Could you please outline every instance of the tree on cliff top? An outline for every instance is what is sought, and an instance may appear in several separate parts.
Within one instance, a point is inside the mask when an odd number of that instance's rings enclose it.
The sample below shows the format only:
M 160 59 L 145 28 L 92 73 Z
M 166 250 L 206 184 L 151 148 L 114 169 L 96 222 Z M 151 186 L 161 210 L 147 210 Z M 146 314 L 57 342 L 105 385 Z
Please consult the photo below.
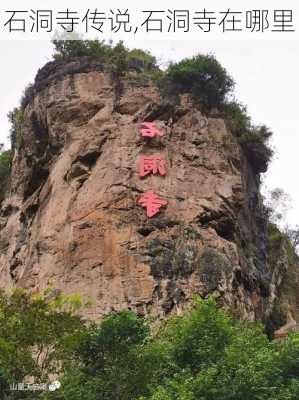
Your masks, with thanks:
M 55 60 L 69 60 L 78 57 L 89 57 L 100 61 L 107 69 L 120 75 L 124 75 L 129 70 L 145 71 L 158 70 L 156 58 L 146 51 L 139 49 L 130 50 L 123 45 L 125 44 L 121 41 L 115 44 L 111 41 L 108 42 L 96 40 L 86 40 L 80 35 L 74 32 L 70 33 L 66 33 L 60 34 L 56 34 L 52 42 L 54 46 L 54 54 L 53 56 Z
M 165 84 L 171 86 L 171 90 L 178 93 L 190 93 L 195 101 L 198 101 L 208 108 L 219 107 L 224 103 L 227 97 L 233 90 L 234 86 L 234 82 L 232 78 L 221 64 L 216 59 L 213 55 L 205 55 L 199 54 L 191 58 L 186 58 L 177 63 L 171 63 L 165 72 L 164 80 Z

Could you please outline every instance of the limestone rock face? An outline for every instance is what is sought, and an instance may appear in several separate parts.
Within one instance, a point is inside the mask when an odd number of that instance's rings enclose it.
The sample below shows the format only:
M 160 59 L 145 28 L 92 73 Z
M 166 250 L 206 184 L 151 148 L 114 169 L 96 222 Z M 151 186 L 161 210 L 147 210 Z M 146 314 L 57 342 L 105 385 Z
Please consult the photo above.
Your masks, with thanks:
M 163 315 L 178 312 L 196 294 L 203 296 L 214 293 L 240 316 L 251 320 L 263 318 L 271 293 L 273 280 L 267 264 L 265 246 L 265 226 L 259 194 L 259 177 L 255 175 L 240 147 L 226 125 L 222 115 L 215 113 L 204 115 L 183 95 L 178 104 L 172 104 L 161 98 L 153 84 L 128 79 L 121 81 L 104 73 L 99 65 L 85 61 L 67 64 L 51 62 L 39 72 L 29 101 L 25 109 L 21 144 L 14 154 L 11 191 L 2 206 L 0 220 L 0 286 L 7 288 L 19 286 L 38 293 L 50 286 L 65 293 L 79 293 L 92 300 L 92 306 L 83 311 L 87 317 L 95 318 L 116 310 L 130 308 L 141 314 Z M 150 175 L 140 179 L 138 169 L 138 160 L 141 154 L 163 153 L 166 161 L 166 176 Z M 155 217 L 148 218 L 144 208 L 137 204 L 139 197 L 150 189 L 169 202 Z M 164 136 L 149 139 L 140 137 L 140 124 L 145 121 L 154 122 Z

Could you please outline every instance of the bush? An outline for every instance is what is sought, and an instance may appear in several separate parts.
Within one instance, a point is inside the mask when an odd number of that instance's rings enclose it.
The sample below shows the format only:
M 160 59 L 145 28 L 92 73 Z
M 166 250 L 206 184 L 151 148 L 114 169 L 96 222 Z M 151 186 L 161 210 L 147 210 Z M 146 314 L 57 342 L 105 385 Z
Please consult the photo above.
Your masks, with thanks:
M 229 123 L 231 131 L 237 136 L 241 136 L 245 132 L 250 131 L 251 123 L 251 119 L 248 114 L 246 106 L 236 101 L 231 101 L 225 103 L 222 108 Z
M 0 151 L 0 199 L 0 203 L 2 202 L 5 196 L 9 183 L 10 174 L 11 170 L 11 154 L 12 156 L 11 150 L 1 151 L 1 148 Z
M 115 46 L 111 41 L 107 43 L 105 41 L 93 40 L 85 40 L 79 35 L 75 33 L 68 34 L 56 35 L 52 42 L 54 46 L 55 52 L 53 56 L 55 60 L 70 60 L 74 58 L 86 56 L 101 61 L 105 68 L 119 75 L 123 75 L 130 70 L 134 70 L 140 72 L 158 70 L 155 57 L 148 52 L 138 49 L 129 50 L 129 49 L 125 47 L 122 41 L 118 42 Z
M 148 393 L 147 384 L 151 379 L 153 364 L 149 362 L 154 358 L 146 355 L 144 349 L 145 341 L 149 336 L 149 328 L 145 320 L 136 316 L 133 312 L 123 311 L 116 314 L 108 316 L 99 324 L 91 324 L 82 338 L 74 354 L 74 364 L 70 366 L 62 381 L 62 388 L 55 393 L 49 395 L 50 399 L 60 399 L 89 400 L 93 399 L 106 400 L 114 399 L 131 400 Z
M 215 58 L 213 55 L 202 55 L 200 54 L 192 58 L 187 58 L 177 63 L 172 63 L 168 68 L 161 84 L 163 88 L 171 87 L 171 91 L 177 94 L 184 93 L 190 93 L 195 101 L 201 104 L 208 109 L 221 106 L 224 102 L 228 94 L 230 94 L 234 87 L 234 82 L 227 72 Z
M 299 275 L 298 271 L 299 263 L 298 255 L 296 254 L 296 250 L 292 242 L 288 236 L 288 232 L 281 231 L 281 230 L 275 223 L 268 223 L 268 230 L 267 234 L 268 242 L 268 246 L 269 264 L 277 268 L 281 268 L 280 264 L 283 264 L 286 270 L 282 271 L 283 274 L 282 279 L 277 291 L 277 297 L 275 301 L 273 309 L 266 322 L 267 332 L 271 338 L 275 330 L 276 330 L 286 323 L 287 312 L 290 311 L 294 318 L 298 319 L 298 287 Z M 278 188 L 274 193 L 279 193 Z
M 24 382 L 28 377 L 32 377 L 35 382 L 47 382 L 52 374 L 59 373 L 69 363 L 76 344 L 85 328 L 80 318 L 74 315 L 72 306 L 68 311 L 65 306 L 71 305 L 67 298 L 58 297 L 55 302 L 46 301 L 44 297 L 32 297 L 23 290 L 17 289 L 10 295 L 0 291 L 0 384 L 1 388 L 0 397 L 11 399 L 30 399 L 30 392 L 10 392 L 9 385 Z M 58 303 L 64 306 L 57 308 Z
M 194 305 L 194 309 L 190 310 L 186 315 L 179 317 L 173 317 L 168 320 L 165 327 L 161 332 L 160 339 L 162 342 L 166 342 L 166 348 L 168 347 L 175 363 L 183 370 L 190 369 L 191 373 L 196 373 L 205 369 L 214 364 L 218 359 L 222 357 L 226 345 L 230 342 L 232 333 L 232 321 L 229 315 L 222 309 L 218 309 L 215 301 L 212 297 L 205 301 L 197 300 Z
M 9 112 L 7 117 L 11 125 L 10 130 L 10 139 L 12 152 L 13 152 L 20 146 L 22 139 L 22 125 L 24 116 L 23 111 L 23 110 L 20 106 L 19 108 L 15 108 L 10 112 Z
M 274 339 L 274 332 L 280 328 L 287 323 L 287 306 L 281 302 L 281 299 L 276 298 L 273 305 L 272 309 L 266 321 L 266 332 L 268 336 L 272 339 Z
M 283 246 L 287 255 L 289 265 L 297 265 L 299 260 L 298 256 L 296 252 L 296 249 L 288 236 L 288 232 L 283 232 L 276 224 L 269 222 L 268 225 L 267 233 L 269 252 L 275 252 L 279 251 Z M 277 253 L 273 256 L 277 257 Z
M 129 67 L 131 67 L 137 70 L 153 70 L 157 69 L 157 62 L 156 58 L 149 53 L 140 49 L 134 49 L 128 52 L 128 61 Z
M 55 50 L 55 52 L 53 56 L 55 60 L 64 60 L 76 57 L 89 56 L 91 50 L 89 45 L 91 41 L 83 40 L 82 36 L 74 32 L 72 33 L 55 34 L 54 39 L 52 40 Z M 94 41 L 95 44 L 97 44 L 97 50 L 105 50 L 104 42 Z
M 241 145 L 251 165 L 253 170 L 256 174 L 260 173 L 264 173 L 267 171 L 270 160 L 271 161 L 273 154 L 273 149 L 269 146 L 268 141 L 272 134 L 265 125 L 258 127 L 251 126 L 249 130 L 244 132 L 239 138 L 239 142 Z
M 253 125 L 247 111 L 246 107 L 237 101 L 232 101 L 224 104 L 222 107 L 228 122 L 230 129 L 237 138 L 243 149 L 255 173 L 266 172 L 270 161 L 273 155 L 273 151 L 270 146 L 269 143 L 272 133 L 268 127 L 264 125 L 258 126 Z
M 20 102 L 20 106 L 19 110 L 23 112 L 24 111 L 26 106 L 33 97 L 34 95 L 34 84 L 30 83 L 25 87 Z

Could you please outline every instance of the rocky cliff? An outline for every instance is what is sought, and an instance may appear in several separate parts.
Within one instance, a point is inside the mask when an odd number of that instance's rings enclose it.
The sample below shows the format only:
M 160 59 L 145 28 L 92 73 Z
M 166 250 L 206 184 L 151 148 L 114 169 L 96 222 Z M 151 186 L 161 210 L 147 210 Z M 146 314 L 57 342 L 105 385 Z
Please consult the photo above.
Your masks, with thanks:
M 283 267 L 270 268 L 266 248 L 266 226 L 259 189 L 260 182 L 258 160 L 250 161 L 231 131 L 223 115 L 215 111 L 205 114 L 192 104 L 187 96 L 182 96 L 177 104 L 162 98 L 154 84 L 132 77 L 121 80 L 103 72 L 100 64 L 83 59 L 66 63 L 56 61 L 47 64 L 38 74 L 24 110 L 20 143 L 14 152 L 10 193 L 2 204 L 0 222 L 0 286 L 7 288 L 19 286 L 37 293 L 50 286 L 65 293 L 79 293 L 92 300 L 92 306 L 83 311 L 87 317 L 96 317 L 127 307 L 141 314 L 148 313 L 161 316 L 171 312 L 179 312 L 195 293 L 204 296 L 214 293 L 239 316 L 249 319 L 265 319 L 274 300 Z M 166 164 L 166 176 L 149 174 L 141 180 L 137 162 L 141 154 L 163 154 Z M 148 218 L 144 208 L 137 203 L 141 195 L 152 189 L 168 202 L 153 218 Z M 164 136 L 148 139 L 140 136 L 140 125 L 145 122 L 153 122 Z

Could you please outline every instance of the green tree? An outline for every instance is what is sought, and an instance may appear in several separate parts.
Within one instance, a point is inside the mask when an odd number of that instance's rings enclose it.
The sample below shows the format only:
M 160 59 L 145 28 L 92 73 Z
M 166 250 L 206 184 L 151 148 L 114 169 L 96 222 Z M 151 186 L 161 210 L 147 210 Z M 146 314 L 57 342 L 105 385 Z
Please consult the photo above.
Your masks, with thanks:
M 23 114 L 23 110 L 20 106 L 19 108 L 15 107 L 12 111 L 8 113 L 8 119 L 10 123 L 10 139 L 12 152 L 13 152 L 20 146 L 22 138 L 22 127 L 24 115 Z
M 196 307 L 191 313 L 209 313 L 208 321 L 215 319 L 222 322 L 216 324 L 217 328 L 211 331 L 212 337 L 216 338 L 215 343 L 217 343 L 219 337 L 223 339 L 223 326 L 230 325 L 229 335 L 225 335 L 222 351 L 210 352 L 206 363 L 195 369 L 188 369 L 188 361 L 181 366 L 180 372 L 170 375 L 159 385 L 151 387 L 152 391 L 151 396 L 138 399 L 163 400 L 254 400 L 298 400 L 299 380 L 298 359 L 299 334 L 294 334 L 281 342 L 270 342 L 268 338 L 263 332 L 263 327 L 255 323 L 238 322 L 224 316 L 209 300 L 209 304 L 204 303 L 204 307 Z M 197 331 L 192 335 L 205 338 L 206 330 L 201 324 L 196 324 L 192 327 Z M 176 349 L 177 343 L 176 339 L 178 332 L 175 327 L 168 337 Z M 201 343 L 199 340 L 192 350 L 197 352 L 201 347 Z M 211 317 L 210 313 L 213 308 L 216 315 L 220 312 L 223 316 Z M 188 313 L 182 319 L 188 319 L 192 314 Z M 193 356 L 190 352 L 190 361 Z M 180 340 L 179 349 L 182 342 Z
M 71 367 L 62 382 L 62 389 L 47 396 L 51 399 L 74 399 L 84 399 L 88 400 L 95 399 L 106 400 L 110 399 L 127 400 L 131 400 L 146 392 L 146 387 L 148 371 L 144 368 L 144 363 L 142 364 L 145 358 L 142 349 L 149 334 L 149 329 L 148 325 L 144 319 L 138 317 L 133 313 L 129 311 L 124 311 L 114 315 L 107 316 L 100 325 L 92 324 L 87 331 L 76 350 L 75 354 L 76 358 L 75 362 L 76 370 Z M 152 367 L 149 363 L 147 367 Z
M 213 55 L 202 55 L 200 54 L 191 58 L 187 58 L 177 63 L 171 63 L 165 74 L 165 76 L 162 82 L 162 86 L 171 87 L 171 91 L 178 93 L 190 93 L 195 101 L 199 102 L 205 107 L 209 109 L 216 107 L 220 107 L 224 102 L 226 98 L 232 91 L 234 87 L 234 82 L 232 78 L 221 64 L 216 59 Z
M 193 307 L 189 312 L 184 315 L 170 318 L 160 333 L 161 339 L 169 350 L 176 364 L 182 369 L 188 368 L 194 373 L 198 372 L 212 364 L 221 356 L 227 343 L 228 343 L 232 334 L 232 323 L 230 318 L 226 311 L 217 307 L 215 299 L 211 297 L 205 301 L 199 299 L 195 300 Z
M 234 319 L 212 298 L 205 300 L 195 299 L 193 306 L 182 315 L 169 317 L 159 326 L 155 325 L 150 329 L 149 322 L 130 311 L 124 311 L 105 317 L 101 323 L 91 322 L 83 327 L 82 321 L 73 315 L 74 309 L 65 310 L 71 299 L 59 297 L 50 303 L 41 298 L 31 298 L 23 292 L 17 291 L 11 296 L 2 294 L 0 298 L 0 385 L 3 396 L 8 392 L 8 384 L 16 379 L 21 381 L 28 376 L 33 376 L 36 381 L 46 379 L 49 373 L 59 373 L 62 387 L 54 392 L 49 391 L 36 393 L 34 398 L 41 400 L 235 400 L 297 400 L 299 395 L 299 334 L 294 333 L 281 342 L 273 342 L 265 335 L 263 326 L 252 322 L 242 322 Z M 8 400 L 32 398 L 30 393 L 8 393 Z M 48 361 L 43 366 L 44 354 Z
M 53 56 L 55 60 L 63 60 L 67 61 L 79 57 L 88 57 L 97 60 L 103 64 L 103 68 L 120 76 L 125 75 L 128 71 L 133 70 L 138 72 L 153 71 L 157 70 L 156 59 L 149 52 L 138 49 L 129 50 L 121 40 L 115 44 L 111 41 L 108 42 L 96 40 L 86 40 L 79 34 L 75 32 L 69 33 L 66 32 L 62 34 L 56 34 L 52 42 L 54 46 L 54 54 Z
M 47 302 L 44 297 L 32 297 L 23 290 L 17 289 L 10 295 L 0 292 L 0 370 L 1 396 L 10 395 L 9 399 L 23 398 L 24 392 L 10 392 L 9 385 L 23 382 L 30 377 L 36 382 L 49 382 L 49 375 L 61 373 L 71 359 L 75 344 L 84 329 L 81 319 L 73 314 L 73 309 L 67 309 L 68 302 L 60 300 L 60 304 L 64 304 L 62 308 L 57 308 L 57 299 L 53 302 Z
M 3 145 L 0 144 L 0 203 L 2 202 L 5 196 L 9 183 L 10 174 L 11 168 L 11 156 L 12 158 L 11 150 L 7 150 L 3 151 Z

